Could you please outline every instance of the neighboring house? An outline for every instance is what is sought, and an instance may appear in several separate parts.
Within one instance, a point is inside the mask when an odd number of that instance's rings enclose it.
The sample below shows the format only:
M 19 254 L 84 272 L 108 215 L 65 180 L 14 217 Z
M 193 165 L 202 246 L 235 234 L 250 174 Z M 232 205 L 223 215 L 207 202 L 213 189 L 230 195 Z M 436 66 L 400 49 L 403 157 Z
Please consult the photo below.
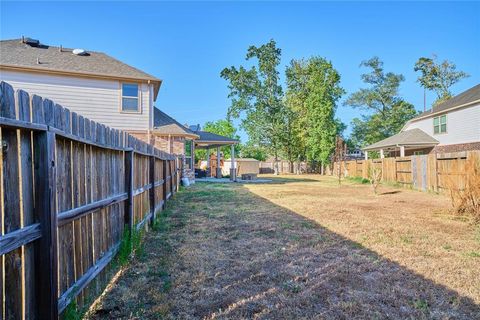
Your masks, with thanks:
M 20 89 L 49 99 L 85 117 L 108 126 L 126 131 L 166 152 L 183 155 L 185 153 L 184 142 L 186 138 L 195 139 L 197 136 L 170 117 L 154 107 L 154 102 L 157 97 L 162 81 L 157 78 L 124 63 L 103 53 L 78 49 L 69 49 L 61 47 L 50 46 L 28 38 L 0 41 L 0 79 L 9 83 L 16 89 Z
M 345 156 L 346 159 L 354 160 L 359 158 L 363 158 L 364 157 L 364 153 L 361 149 L 355 148 L 356 149 L 348 150 Z
M 400 133 L 388 138 L 363 148 L 366 153 L 367 158 L 367 151 L 379 151 L 382 156 L 406 156 L 414 154 L 426 154 L 434 152 L 451 152 L 475 150 L 480 150 L 480 84 L 479 84 L 460 94 L 420 114 L 406 123 Z
M 194 180 L 194 156 L 194 143 L 193 141 L 199 138 L 199 135 L 191 130 L 186 126 L 181 124 L 170 116 L 156 108 L 154 108 L 154 127 L 152 131 L 153 137 L 153 142 L 156 147 L 169 153 L 183 155 L 185 156 L 185 162 L 184 171 L 182 175 L 190 180 Z

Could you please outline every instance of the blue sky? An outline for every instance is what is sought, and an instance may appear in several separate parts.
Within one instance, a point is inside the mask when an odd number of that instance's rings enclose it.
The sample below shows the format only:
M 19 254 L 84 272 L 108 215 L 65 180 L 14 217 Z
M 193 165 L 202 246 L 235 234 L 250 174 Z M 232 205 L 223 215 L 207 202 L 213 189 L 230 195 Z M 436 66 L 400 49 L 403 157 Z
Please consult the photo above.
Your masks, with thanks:
M 9 2 L 1 1 L 0 39 L 18 38 L 23 35 L 39 39 L 42 43 L 104 52 L 160 78 L 164 81 L 156 102 L 157 106 L 183 123 L 194 124 L 224 118 L 229 104 L 227 84 L 218 74 L 224 67 L 243 64 L 247 48 L 252 44 L 261 45 L 273 37 L 282 51 L 282 80 L 285 67 L 291 59 L 318 55 L 328 58 L 342 75 L 342 85 L 348 94 L 362 87 L 360 62 L 376 55 L 384 61 L 386 70 L 403 74 L 407 80 L 401 86 L 401 95 L 419 109 L 423 109 L 423 90 L 417 83 L 413 65 L 420 56 L 428 56 L 434 53 L 441 59 L 447 59 L 456 63 L 459 69 L 468 72 L 471 76 L 453 87 L 454 93 L 458 93 L 480 82 L 480 2 L 401 2 L 395 3 L 373 2 L 167 2 L 67 2 Z M 339 105 L 337 114 L 340 119 L 349 125 L 351 119 L 360 115 L 361 111 Z M 431 92 L 426 99 L 431 103 L 435 98 Z

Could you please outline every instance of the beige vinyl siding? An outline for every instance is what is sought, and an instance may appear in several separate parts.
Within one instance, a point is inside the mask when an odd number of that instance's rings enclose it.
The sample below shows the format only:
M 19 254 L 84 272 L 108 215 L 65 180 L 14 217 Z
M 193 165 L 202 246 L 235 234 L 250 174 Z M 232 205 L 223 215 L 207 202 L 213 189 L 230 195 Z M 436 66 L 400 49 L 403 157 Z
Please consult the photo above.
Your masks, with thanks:
M 61 105 L 83 116 L 111 127 L 126 130 L 140 130 L 144 131 L 149 129 L 151 111 L 153 104 L 153 100 L 151 94 L 153 86 L 146 83 L 139 85 L 139 89 L 140 113 L 122 113 L 120 105 L 121 101 L 121 82 L 117 80 L 108 80 L 74 77 L 4 70 L 0 70 L 0 79 L 9 83 L 16 89 L 22 89 L 32 94 L 36 94 L 45 98 L 48 98 Z
M 441 114 L 433 115 L 430 117 L 411 122 L 405 126 L 404 131 L 416 128 L 420 129 L 439 141 L 441 145 L 468 143 L 476 142 L 480 141 L 480 104 L 476 104 L 467 107 L 445 112 L 446 116 L 446 133 L 434 134 L 433 118 L 441 115 Z

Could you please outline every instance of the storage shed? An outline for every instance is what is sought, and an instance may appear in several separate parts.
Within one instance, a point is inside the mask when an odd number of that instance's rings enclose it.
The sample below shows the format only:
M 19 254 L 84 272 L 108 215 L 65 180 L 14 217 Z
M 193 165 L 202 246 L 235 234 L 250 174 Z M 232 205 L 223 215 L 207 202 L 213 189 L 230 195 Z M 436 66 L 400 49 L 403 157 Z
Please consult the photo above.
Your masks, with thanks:
M 243 174 L 259 174 L 260 163 L 258 160 L 251 158 L 240 158 L 234 160 L 235 162 L 235 166 L 237 169 L 237 176 L 241 176 Z M 222 174 L 225 175 L 229 175 L 231 166 L 231 159 L 226 159 L 222 168 Z

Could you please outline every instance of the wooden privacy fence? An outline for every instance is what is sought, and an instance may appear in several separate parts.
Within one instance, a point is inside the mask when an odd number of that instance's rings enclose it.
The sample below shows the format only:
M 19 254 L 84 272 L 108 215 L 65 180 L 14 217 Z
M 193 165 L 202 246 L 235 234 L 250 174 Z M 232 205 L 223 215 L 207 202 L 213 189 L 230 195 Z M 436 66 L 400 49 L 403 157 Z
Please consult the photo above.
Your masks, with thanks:
M 302 162 L 296 161 L 291 164 L 289 161 L 283 160 L 278 160 L 277 162 L 278 166 L 278 170 L 280 174 L 287 173 L 311 173 L 315 171 L 309 163 L 303 161 Z M 275 171 L 275 161 L 261 161 L 259 164 L 259 174 L 273 174 Z
M 446 189 L 451 188 L 463 189 L 465 185 L 465 178 L 468 173 L 466 167 L 467 161 L 480 161 L 480 151 L 466 151 L 463 152 L 421 155 L 415 155 L 407 157 L 346 161 L 339 163 L 334 163 L 332 174 L 338 175 L 340 165 L 342 176 L 351 177 L 358 177 L 369 179 L 371 170 L 374 167 L 382 170 L 382 181 L 397 183 L 414 188 L 419 190 L 441 192 Z
M 9 84 L 0 82 L 0 139 L 2 148 L 0 166 L 0 214 L 0 249 L 1 257 L 0 280 L 1 319 L 55 319 L 73 299 L 81 306 L 92 296 L 98 295 L 107 279 L 106 268 L 119 249 L 125 227 L 131 232 L 148 226 L 155 218 L 155 213 L 164 207 L 167 199 L 179 189 L 181 162 L 174 156 L 158 150 L 126 133 L 89 120 L 49 100 L 19 90 L 15 93 Z

